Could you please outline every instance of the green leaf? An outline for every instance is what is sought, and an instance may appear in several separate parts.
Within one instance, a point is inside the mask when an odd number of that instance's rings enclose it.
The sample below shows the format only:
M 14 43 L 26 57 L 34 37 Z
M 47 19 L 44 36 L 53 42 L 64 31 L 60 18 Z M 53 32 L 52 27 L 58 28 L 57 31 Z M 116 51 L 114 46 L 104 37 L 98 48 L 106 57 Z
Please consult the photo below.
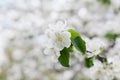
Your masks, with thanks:
M 73 52 L 73 46 L 72 43 L 68 49 L 67 47 L 68 51 L 69 52 Z
M 87 53 L 86 52 L 86 43 L 85 42 L 81 37 L 79 33 L 72 29 L 69 30 L 69 31 L 71 34 L 71 40 L 74 47 L 83 54 Z
M 61 51 L 60 52 L 60 57 L 58 59 L 62 66 L 67 67 L 69 67 L 69 56 L 70 58 L 69 52 L 67 48 L 65 48 Z
M 86 48 L 85 43 L 80 37 L 76 37 L 73 41 L 73 45 L 77 48 L 76 49 L 82 52 L 82 54 L 85 54 L 86 52 Z
M 116 40 L 116 39 L 118 35 L 113 33 L 108 33 L 104 36 L 108 39 L 111 40 Z
M 81 35 L 80 34 L 74 30 L 73 29 L 69 29 L 69 31 L 71 34 L 71 38 L 72 40 L 77 37 Z
M 103 4 L 110 5 L 111 4 L 111 0 L 97 0 Z
M 94 57 L 89 57 L 91 58 L 85 58 L 85 66 L 88 68 L 92 67 L 94 64 L 93 59 L 94 61 Z

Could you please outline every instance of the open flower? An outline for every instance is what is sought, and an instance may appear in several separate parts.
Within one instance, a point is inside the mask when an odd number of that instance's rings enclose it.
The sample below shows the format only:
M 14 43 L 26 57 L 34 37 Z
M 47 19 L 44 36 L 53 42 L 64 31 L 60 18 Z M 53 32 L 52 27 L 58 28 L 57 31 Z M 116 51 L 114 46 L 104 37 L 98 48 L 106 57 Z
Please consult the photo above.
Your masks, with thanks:
M 67 49 L 71 44 L 71 40 L 70 39 L 71 35 L 65 27 L 66 27 L 64 23 L 58 22 L 60 23 L 57 23 L 54 25 L 50 27 L 46 30 L 45 34 L 48 38 L 47 43 L 48 41 L 48 45 L 53 45 L 49 48 L 56 48 L 60 51 L 66 47 Z
M 67 32 L 55 32 L 54 39 L 53 37 L 53 42 L 54 46 L 58 48 L 60 50 L 61 50 L 65 47 L 67 47 L 68 48 L 71 44 L 71 39 L 70 41 L 71 34 L 70 33 L 66 31 Z

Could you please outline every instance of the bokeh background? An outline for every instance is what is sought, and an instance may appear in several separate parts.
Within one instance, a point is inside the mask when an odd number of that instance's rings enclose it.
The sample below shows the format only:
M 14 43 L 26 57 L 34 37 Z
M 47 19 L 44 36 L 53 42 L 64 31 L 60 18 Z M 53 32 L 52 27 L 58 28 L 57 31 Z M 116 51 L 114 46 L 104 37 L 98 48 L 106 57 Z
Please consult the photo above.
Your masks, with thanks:
M 119 74 L 120 74 L 120 36 L 120 0 L 0 0 L 0 80 L 120 80 Z M 69 68 L 62 67 L 58 62 L 54 55 L 44 54 L 44 38 L 43 36 L 45 31 L 48 27 L 49 24 L 54 23 L 59 20 L 66 20 L 68 25 L 68 26 L 72 27 L 82 35 L 92 40 L 87 42 L 94 46 L 95 45 L 99 43 L 98 41 L 103 41 L 105 45 L 104 52 L 110 59 L 114 61 L 116 65 L 115 65 L 111 68 L 112 69 L 108 68 L 100 73 L 101 68 L 96 68 L 96 66 L 92 69 L 88 69 L 84 68 L 81 65 L 78 55 L 76 54 L 72 56 L 71 67 Z M 99 64 L 101 63 L 96 62 Z M 98 71 L 95 70 L 97 69 Z M 95 75 L 90 75 L 93 74 Z

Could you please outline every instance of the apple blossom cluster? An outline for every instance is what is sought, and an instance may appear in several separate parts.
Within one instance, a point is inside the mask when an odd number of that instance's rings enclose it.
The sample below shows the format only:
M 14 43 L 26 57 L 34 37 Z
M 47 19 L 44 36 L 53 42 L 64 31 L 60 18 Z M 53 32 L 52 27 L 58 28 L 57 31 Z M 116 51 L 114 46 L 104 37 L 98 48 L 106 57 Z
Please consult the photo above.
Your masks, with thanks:
M 105 45 L 98 39 L 93 39 L 92 41 L 88 39 L 87 38 L 85 43 L 85 41 L 84 41 L 79 33 L 77 32 L 73 29 L 69 28 L 66 24 L 61 21 L 59 21 L 52 25 L 48 25 L 50 26 L 46 29 L 45 34 L 46 39 L 45 42 L 47 44 L 44 51 L 45 54 L 51 54 L 56 55 L 58 56 L 58 60 L 63 66 L 68 67 L 70 66 L 69 61 L 69 57 L 71 52 L 78 51 L 79 51 L 79 54 L 82 54 L 85 61 L 83 61 L 86 67 L 90 68 L 91 67 L 94 65 L 94 60 L 97 59 L 101 61 L 102 63 L 106 63 L 107 65 L 107 59 L 105 57 L 101 57 L 99 54 L 101 53 L 103 48 L 104 48 Z M 89 51 L 85 49 L 89 49 L 91 51 Z M 86 48 L 86 44 L 87 44 L 87 46 Z M 89 42 L 87 43 L 86 42 Z M 95 43 L 97 44 L 94 44 Z
M 120 34 L 120 0 L 0 0 L 0 80 L 120 80 Z
M 58 55 L 61 54 L 59 52 L 65 48 L 66 46 L 66 48 L 70 47 L 71 43 L 70 36 L 71 38 L 71 34 L 69 33 L 67 28 L 65 27 L 68 26 L 61 21 L 58 22 L 52 25 L 49 25 L 49 28 L 45 31 L 45 35 L 47 38 L 46 37 L 47 41 L 46 44 L 50 44 L 48 45 L 47 46 L 45 50 L 45 53 L 51 54 L 49 53 L 54 53 Z

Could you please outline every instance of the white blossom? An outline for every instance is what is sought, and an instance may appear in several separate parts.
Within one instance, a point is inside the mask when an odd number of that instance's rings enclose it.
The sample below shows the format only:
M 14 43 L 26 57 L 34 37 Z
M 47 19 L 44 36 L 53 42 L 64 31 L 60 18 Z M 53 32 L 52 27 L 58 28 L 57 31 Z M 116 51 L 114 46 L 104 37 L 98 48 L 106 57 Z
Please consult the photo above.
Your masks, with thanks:
M 65 48 L 65 47 L 68 48 L 71 45 L 71 40 L 70 40 L 71 34 L 66 29 L 64 29 L 65 26 L 63 25 L 63 23 L 57 23 L 57 24 L 52 26 L 48 30 L 46 30 L 46 35 L 48 37 L 48 43 L 49 43 L 49 45 L 51 45 L 51 48 L 58 48 L 59 51 L 62 50 L 63 48 Z M 59 26 L 58 24 L 60 24 Z M 61 25 L 62 24 L 62 25 Z
M 91 52 L 86 55 L 89 57 L 95 56 L 101 53 L 103 49 L 106 49 L 107 48 L 107 44 L 104 40 L 102 41 L 103 40 L 99 38 L 95 38 L 91 40 L 87 39 L 86 40 L 87 44 L 86 42 L 87 48 L 87 50 Z
M 65 47 L 67 47 L 67 48 L 71 45 L 70 34 L 69 32 L 65 32 L 57 33 L 56 31 L 55 36 L 53 39 L 53 42 L 56 42 L 53 44 L 61 50 Z

